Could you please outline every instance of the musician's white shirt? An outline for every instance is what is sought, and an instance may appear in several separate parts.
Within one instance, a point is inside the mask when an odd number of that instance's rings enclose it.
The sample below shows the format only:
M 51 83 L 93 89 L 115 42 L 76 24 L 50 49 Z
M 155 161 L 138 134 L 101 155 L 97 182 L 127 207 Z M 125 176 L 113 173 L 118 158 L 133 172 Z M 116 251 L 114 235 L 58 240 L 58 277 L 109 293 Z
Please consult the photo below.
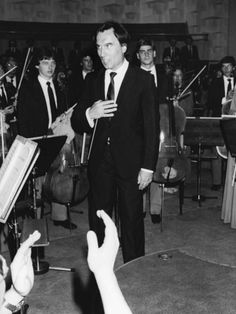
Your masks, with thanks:
M 45 99 L 47 107 L 48 115 L 48 130 L 51 126 L 52 122 L 52 115 L 51 110 L 49 97 L 48 92 L 48 87 L 47 82 L 50 82 L 50 85 L 53 91 L 55 102 L 57 108 L 57 99 L 54 84 L 52 79 L 46 79 L 40 75 L 38 75 L 38 79 L 40 84 L 43 91 L 43 92 Z
M 225 95 L 222 99 L 221 103 L 222 105 L 226 103 L 227 101 L 226 96 L 227 98 L 227 93 L 228 85 L 229 81 L 228 83 L 229 78 L 231 81 L 232 90 L 234 87 L 234 78 L 232 77 L 227 77 L 224 75 L 223 74 L 224 88 L 224 95 Z

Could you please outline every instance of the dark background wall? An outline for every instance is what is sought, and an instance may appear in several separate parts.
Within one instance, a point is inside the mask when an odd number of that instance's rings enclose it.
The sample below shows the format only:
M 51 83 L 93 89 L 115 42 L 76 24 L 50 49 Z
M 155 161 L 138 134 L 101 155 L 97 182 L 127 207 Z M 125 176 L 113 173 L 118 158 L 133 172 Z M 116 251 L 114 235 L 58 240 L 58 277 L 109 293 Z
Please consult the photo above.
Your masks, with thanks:
M 236 4 L 234 0 L 0 0 L 0 20 L 5 21 L 11 21 L 73 23 L 99 23 L 109 19 L 113 19 L 123 23 L 179 23 L 187 22 L 190 33 L 194 35 L 194 40 L 198 46 L 201 59 L 217 60 L 228 53 L 236 55 L 236 45 L 233 37 L 236 24 Z M 69 33 L 67 39 L 61 41 L 60 45 L 66 49 L 66 55 L 72 46 L 73 42 Z M 166 42 L 158 41 L 157 46 L 159 53 L 159 60 Z M 0 50 L 5 49 L 7 42 L 7 38 L 0 38 Z M 200 34 L 209 33 L 208 40 L 203 40 Z M 20 39 L 18 47 L 24 46 L 24 42 Z M 177 45 L 182 46 L 183 42 L 179 42 Z

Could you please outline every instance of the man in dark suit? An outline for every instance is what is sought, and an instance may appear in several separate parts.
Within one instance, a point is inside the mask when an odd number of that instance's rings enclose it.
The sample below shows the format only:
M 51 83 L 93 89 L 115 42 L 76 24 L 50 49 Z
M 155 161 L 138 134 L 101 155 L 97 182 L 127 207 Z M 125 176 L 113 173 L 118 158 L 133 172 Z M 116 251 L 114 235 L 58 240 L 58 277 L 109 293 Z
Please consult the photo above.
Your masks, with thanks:
M 50 49 L 41 49 L 38 54 L 38 63 L 37 68 L 39 73 L 38 77 L 33 80 L 28 80 L 23 83 L 19 93 L 17 110 L 18 112 L 18 130 L 19 134 L 25 137 L 31 137 L 42 136 L 52 133 L 51 127 L 57 116 L 58 116 L 65 111 L 65 101 L 64 96 L 53 81 L 53 76 L 56 68 L 56 64 L 53 53 Z M 52 203 L 52 219 L 54 220 L 54 224 L 62 226 L 67 229 L 76 228 L 76 225 L 70 223 L 67 217 L 67 211 L 65 206 L 56 203 Z
M 209 88 L 208 100 L 209 116 L 219 117 L 223 114 L 228 114 L 229 112 L 230 106 L 234 91 L 234 87 L 236 83 L 236 79 L 234 76 L 235 59 L 231 56 L 226 56 L 220 60 L 220 64 L 222 75 L 222 77 L 216 78 L 211 84 Z M 219 190 L 221 186 L 221 158 L 218 157 L 216 160 L 212 161 L 212 179 L 213 177 L 212 188 L 214 190 Z
M 193 40 L 191 36 L 190 36 L 186 38 L 185 44 L 181 49 L 180 58 L 183 69 L 187 71 L 195 69 L 198 65 L 199 57 L 198 50 L 197 46 L 193 44 Z
M 85 83 L 85 79 L 88 73 L 92 72 L 94 70 L 93 65 L 93 56 L 91 52 L 92 51 L 86 50 L 84 52 L 83 50 L 81 57 L 80 68 L 74 69 L 72 69 L 72 73 L 70 77 L 69 78 L 69 90 L 70 102 L 72 106 L 75 102 L 79 102 L 84 91 Z
M 140 62 L 140 67 L 145 71 L 151 74 L 156 86 L 156 90 L 157 96 L 160 89 L 159 87 L 163 82 L 163 77 L 161 80 L 161 75 L 157 65 L 155 65 L 156 51 L 155 45 L 150 39 L 146 38 L 141 38 L 137 43 L 136 54 L 137 58 Z M 161 217 L 160 213 L 161 209 L 161 190 L 158 184 L 152 182 L 150 186 L 150 211 L 151 219 L 154 224 L 161 222 Z M 146 215 L 146 211 L 145 209 L 147 201 L 146 198 L 146 193 L 144 193 L 144 215 Z
M 158 106 L 153 78 L 146 72 L 129 64 L 125 58 L 125 54 L 127 50 L 128 34 L 122 25 L 114 22 L 106 22 L 97 30 L 96 37 L 97 52 L 105 69 L 98 72 L 89 74 L 86 80 L 86 87 L 81 106 L 76 109 L 72 117 L 72 127 L 78 132 L 90 131 L 94 126 L 94 136 L 92 142 L 89 163 L 90 194 L 89 219 L 90 227 L 97 233 L 100 245 L 103 239 L 104 226 L 100 222 L 96 215 L 96 211 L 101 208 L 111 215 L 118 188 L 118 203 L 121 225 L 121 241 L 124 261 L 127 262 L 144 254 L 144 228 L 142 198 L 142 190 L 152 181 L 153 171 L 155 167 L 158 151 Z
M 18 63 L 16 59 L 13 57 L 11 56 L 6 59 L 5 67 L 5 71 L 7 72 L 14 68 L 16 68 L 10 72 L 9 73 L 5 78 L 5 81 L 10 84 L 16 89 L 17 89 L 19 81 L 19 72 Z
M 171 63 L 173 65 L 177 65 L 180 61 L 180 50 L 177 46 L 176 48 L 176 39 L 174 38 L 170 38 L 169 41 L 169 47 L 166 47 L 163 52 L 163 56 L 162 57 L 163 63 Z

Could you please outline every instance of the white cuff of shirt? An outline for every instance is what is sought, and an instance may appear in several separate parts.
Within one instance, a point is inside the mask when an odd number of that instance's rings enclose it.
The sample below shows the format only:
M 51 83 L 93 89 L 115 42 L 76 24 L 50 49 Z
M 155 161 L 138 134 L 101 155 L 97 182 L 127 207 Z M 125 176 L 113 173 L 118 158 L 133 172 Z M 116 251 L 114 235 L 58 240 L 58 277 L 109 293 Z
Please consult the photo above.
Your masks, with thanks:
M 141 168 L 141 170 L 149 173 L 152 173 L 155 172 L 149 169 Z
M 88 123 L 92 129 L 94 126 L 94 119 L 91 119 L 89 116 L 89 114 L 90 106 L 86 111 L 85 113 Z

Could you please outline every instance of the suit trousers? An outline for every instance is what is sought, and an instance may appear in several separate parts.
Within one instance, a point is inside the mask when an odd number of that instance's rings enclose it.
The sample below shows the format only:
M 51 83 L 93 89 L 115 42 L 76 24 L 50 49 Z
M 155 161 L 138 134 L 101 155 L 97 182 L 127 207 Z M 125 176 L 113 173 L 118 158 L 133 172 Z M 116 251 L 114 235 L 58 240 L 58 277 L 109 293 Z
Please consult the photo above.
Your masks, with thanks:
M 94 173 L 89 174 L 90 183 L 89 204 L 89 218 L 90 228 L 95 231 L 98 237 L 99 244 L 102 244 L 104 236 L 104 226 L 101 220 L 96 215 L 97 210 L 102 209 L 111 216 L 114 206 L 114 202 L 117 198 L 118 204 L 118 209 L 120 218 L 121 234 L 121 243 L 124 262 L 127 262 L 136 258 L 144 255 L 144 224 L 143 215 L 142 192 L 138 189 L 137 178 L 138 174 L 132 177 L 122 178 L 117 172 L 115 164 L 112 155 L 110 145 L 106 145 L 104 152 L 104 157 Z

